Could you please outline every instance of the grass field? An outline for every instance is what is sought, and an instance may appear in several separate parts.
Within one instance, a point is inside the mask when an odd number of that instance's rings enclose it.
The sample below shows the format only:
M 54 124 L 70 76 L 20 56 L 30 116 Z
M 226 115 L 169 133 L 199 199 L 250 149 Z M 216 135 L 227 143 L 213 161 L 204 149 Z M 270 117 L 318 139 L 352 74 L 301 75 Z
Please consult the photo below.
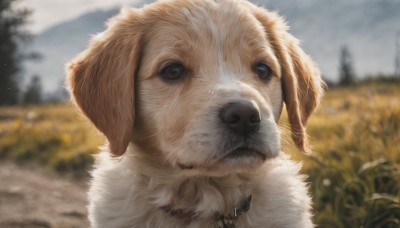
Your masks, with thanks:
M 366 83 L 356 86 L 344 88 L 336 88 L 328 90 L 320 108 L 309 120 L 308 129 L 314 152 L 314 156 L 304 157 L 293 147 L 287 129 L 288 125 L 284 117 L 281 125 L 285 136 L 284 151 L 289 151 L 295 159 L 303 162 L 304 166 L 303 172 L 308 174 L 314 201 L 315 217 L 316 223 L 323 227 L 400 227 L 400 82 L 380 83 Z M 85 175 L 93 161 L 90 154 L 96 153 L 98 147 L 105 139 L 89 126 L 69 104 L 52 106 L 26 107 L 0 107 L 0 159 L 15 161 L 22 164 L 34 163 L 64 175 L 80 177 Z
M 97 153 L 98 147 L 103 143 L 104 138 L 93 129 L 78 113 L 71 105 L 53 105 L 49 106 L 19 107 L 0 108 L 0 159 L 4 159 L 13 160 L 19 163 L 35 163 L 62 174 L 78 177 L 85 175 L 93 160 L 91 154 Z
M 301 158 L 291 145 L 287 145 L 287 151 L 292 151 L 293 156 L 304 161 L 304 172 L 310 176 L 310 180 L 314 202 L 317 223 L 324 227 L 400 227 L 400 83 L 370 83 L 354 87 L 333 89 L 328 91 L 320 109 L 309 121 L 308 130 L 314 150 L 314 156 Z

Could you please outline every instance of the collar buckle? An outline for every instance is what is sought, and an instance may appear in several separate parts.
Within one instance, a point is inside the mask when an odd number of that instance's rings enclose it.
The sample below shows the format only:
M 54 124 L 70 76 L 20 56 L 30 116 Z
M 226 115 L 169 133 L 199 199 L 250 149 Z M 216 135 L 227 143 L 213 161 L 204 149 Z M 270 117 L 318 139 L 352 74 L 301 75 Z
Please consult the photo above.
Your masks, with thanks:
M 218 213 L 215 220 L 216 224 L 216 228 L 234 228 L 236 227 L 236 223 L 239 217 L 247 212 L 250 208 L 251 200 L 252 196 L 250 194 L 250 196 L 243 200 L 240 205 L 239 207 L 234 207 L 233 211 L 233 215 L 230 214 L 226 215 Z

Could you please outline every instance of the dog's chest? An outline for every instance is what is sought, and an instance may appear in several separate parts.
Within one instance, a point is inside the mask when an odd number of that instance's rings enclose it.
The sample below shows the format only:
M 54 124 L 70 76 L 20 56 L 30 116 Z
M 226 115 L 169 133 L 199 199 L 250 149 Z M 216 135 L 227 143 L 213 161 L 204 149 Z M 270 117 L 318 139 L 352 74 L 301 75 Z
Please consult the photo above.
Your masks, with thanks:
M 228 178 L 212 179 L 208 178 L 186 179 L 171 176 L 167 178 L 159 173 L 151 178 L 141 175 L 135 170 L 124 167 L 124 162 L 113 164 L 112 167 L 105 165 L 100 166 L 92 172 L 93 178 L 92 185 L 89 192 L 89 218 L 93 227 L 152 227 L 156 228 L 181 227 L 211 227 L 312 227 L 310 209 L 310 199 L 307 193 L 307 188 L 302 176 L 298 175 L 299 166 L 289 160 L 282 162 L 274 161 L 274 167 L 269 166 L 264 170 L 259 171 L 262 175 L 243 178 L 235 176 Z M 246 201 L 251 194 L 251 203 Z

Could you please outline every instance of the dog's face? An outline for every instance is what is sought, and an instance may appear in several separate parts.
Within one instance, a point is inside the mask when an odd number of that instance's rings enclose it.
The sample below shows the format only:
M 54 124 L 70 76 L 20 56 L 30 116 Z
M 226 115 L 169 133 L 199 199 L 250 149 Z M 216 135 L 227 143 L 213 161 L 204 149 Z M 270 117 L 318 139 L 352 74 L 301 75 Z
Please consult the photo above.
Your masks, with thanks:
M 230 0 L 211 1 L 161 1 L 139 10 L 127 10 L 111 21 L 108 29 L 93 40 L 91 47 L 75 59 L 69 69 L 69 84 L 76 103 L 96 126 L 109 140 L 111 153 L 122 155 L 131 141 L 144 152 L 156 153 L 159 158 L 184 170 L 194 170 L 207 173 L 225 173 L 234 170 L 247 170 L 259 166 L 266 160 L 277 156 L 280 149 L 280 133 L 277 125 L 284 101 L 287 108 L 295 142 L 302 151 L 308 150 L 304 126 L 308 117 L 314 109 L 322 92 L 318 71 L 312 62 L 298 46 L 296 40 L 287 33 L 283 21 L 276 15 L 254 6 L 247 2 Z

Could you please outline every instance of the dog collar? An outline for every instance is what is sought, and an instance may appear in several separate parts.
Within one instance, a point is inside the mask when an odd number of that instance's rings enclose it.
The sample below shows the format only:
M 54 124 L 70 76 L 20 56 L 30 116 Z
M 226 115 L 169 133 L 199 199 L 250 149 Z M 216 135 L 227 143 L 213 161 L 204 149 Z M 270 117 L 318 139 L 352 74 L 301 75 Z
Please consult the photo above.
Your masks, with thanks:
M 250 208 L 251 200 L 252 196 L 251 195 L 241 201 L 239 205 L 234 207 L 231 213 L 225 214 L 217 212 L 214 217 L 215 227 L 218 228 L 234 228 L 239 217 L 247 212 Z M 196 219 L 197 219 L 198 215 L 194 210 L 175 209 L 170 205 L 166 205 L 159 208 L 161 209 L 171 216 L 182 220 L 185 224 L 189 224 Z
M 178 209 L 172 209 L 174 208 L 170 205 L 166 205 L 159 208 L 163 210 L 172 217 L 175 217 L 179 219 L 185 223 L 185 224 L 189 224 L 194 220 L 196 219 L 198 215 L 194 210 Z
M 221 213 L 217 213 L 215 221 L 216 223 L 216 227 L 219 228 L 234 228 L 239 217 L 247 212 L 250 208 L 251 200 L 252 196 L 250 195 L 241 202 L 238 207 L 234 207 L 232 213 L 225 215 Z

